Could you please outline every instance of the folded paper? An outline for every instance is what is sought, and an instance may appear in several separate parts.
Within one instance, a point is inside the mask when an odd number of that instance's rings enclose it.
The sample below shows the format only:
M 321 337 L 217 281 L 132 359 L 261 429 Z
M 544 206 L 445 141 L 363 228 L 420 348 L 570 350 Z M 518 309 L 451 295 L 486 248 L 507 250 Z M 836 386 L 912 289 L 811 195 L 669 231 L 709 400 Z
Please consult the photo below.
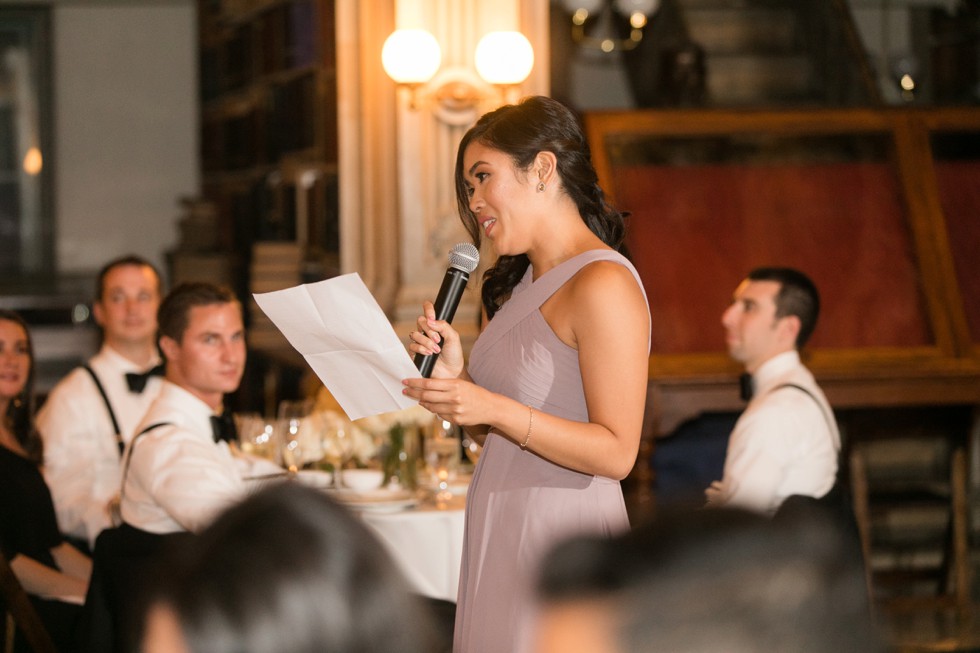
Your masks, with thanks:
M 410 407 L 417 403 L 402 394 L 402 378 L 420 378 L 418 370 L 384 313 L 357 273 L 352 273 L 310 284 L 305 284 L 282 290 L 252 295 L 259 307 L 272 321 L 288 341 L 305 359 L 346 413 L 352 420 Z

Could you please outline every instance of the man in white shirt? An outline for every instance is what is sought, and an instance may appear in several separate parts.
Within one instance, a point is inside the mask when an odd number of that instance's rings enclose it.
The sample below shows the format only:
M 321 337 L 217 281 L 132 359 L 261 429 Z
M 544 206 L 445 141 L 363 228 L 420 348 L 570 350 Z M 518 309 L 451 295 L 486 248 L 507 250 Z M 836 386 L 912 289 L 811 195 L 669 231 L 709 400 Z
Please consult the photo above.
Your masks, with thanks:
M 109 261 L 98 274 L 93 314 L 103 333 L 103 346 L 87 364 L 72 371 L 53 388 L 37 417 L 37 425 L 45 446 L 45 479 L 51 491 L 61 531 L 70 537 L 93 544 L 98 533 L 110 524 L 108 505 L 119 490 L 121 453 L 147 409 L 160 390 L 162 369 L 156 342 L 156 315 L 161 296 L 161 280 L 151 263 L 135 255 Z
M 205 283 L 184 283 L 173 289 L 162 302 L 158 313 L 159 345 L 166 360 L 166 376 L 159 396 L 149 409 L 125 454 L 120 509 L 123 522 L 145 532 L 163 534 L 186 531 L 197 532 L 206 526 L 225 508 L 244 497 L 245 485 L 228 443 L 216 434 L 215 424 L 223 412 L 224 395 L 238 389 L 246 359 L 246 347 L 241 305 L 230 290 Z
M 709 506 L 731 505 L 770 515 L 792 494 L 821 498 L 831 490 L 836 478 L 840 437 L 832 410 L 810 371 L 801 363 L 799 352 L 813 332 L 819 312 L 819 295 L 813 282 L 799 271 L 787 268 L 759 268 L 751 272 L 735 291 L 732 304 L 722 316 L 730 356 L 745 366 L 751 385 L 751 400 L 737 422 L 729 439 L 722 479 L 711 484 L 705 492 Z

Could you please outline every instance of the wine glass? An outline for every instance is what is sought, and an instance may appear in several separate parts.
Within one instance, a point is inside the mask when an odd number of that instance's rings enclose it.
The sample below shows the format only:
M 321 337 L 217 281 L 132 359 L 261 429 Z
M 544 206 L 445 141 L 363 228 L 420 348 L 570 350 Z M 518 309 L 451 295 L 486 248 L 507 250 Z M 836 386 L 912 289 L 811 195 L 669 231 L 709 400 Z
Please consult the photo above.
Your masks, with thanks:
M 303 467 L 311 453 L 310 449 L 309 418 L 314 402 L 310 399 L 296 401 L 288 400 L 280 402 L 277 423 L 280 434 L 280 449 L 282 461 L 290 473 L 295 474 Z
M 242 452 L 276 462 L 276 454 L 274 424 L 269 422 L 260 414 L 256 412 L 234 413 L 239 442 L 239 446 Z
M 342 486 L 341 476 L 344 467 L 351 458 L 353 453 L 353 431 L 350 423 L 340 419 L 331 419 L 325 425 L 321 432 L 321 439 L 324 457 L 333 469 L 333 476 L 332 487 L 336 489 Z
M 455 428 L 447 421 L 436 419 L 427 434 L 424 445 L 424 452 L 426 464 L 432 483 L 436 490 L 435 497 L 437 504 L 445 504 L 453 497 L 449 486 L 456 478 L 460 461 L 461 446 L 459 437 Z

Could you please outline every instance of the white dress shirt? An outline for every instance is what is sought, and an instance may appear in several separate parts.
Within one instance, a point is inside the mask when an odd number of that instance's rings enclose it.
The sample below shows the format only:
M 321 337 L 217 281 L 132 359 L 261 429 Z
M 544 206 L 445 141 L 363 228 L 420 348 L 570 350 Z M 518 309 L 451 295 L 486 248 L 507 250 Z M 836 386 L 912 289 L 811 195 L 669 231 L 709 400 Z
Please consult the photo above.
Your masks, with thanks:
M 722 479 L 715 482 L 705 491 L 709 506 L 731 505 L 771 515 L 787 497 L 796 494 L 821 497 L 832 488 L 836 478 L 840 437 L 830 406 L 811 373 L 801 363 L 797 351 L 781 353 L 766 362 L 752 375 L 755 388 L 753 397 L 735 425 L 729 440 Z M 797 388 L 779 386 L 792 383 L 807 389 L 813 397 Z
M 66 534 L 86 540 L 92 545 L 98 533 L 110 524 L 108 504 L 118 491 L 120 480 L 120 453 L 113 425 L 105 404 L 91 376 L 83 368 L 75 368 L 53 388 L 37 415 L 37 426 L 44 443 L 44 476 L 52 494 L 60 530 Z M 123 442 L 129 442 L 144 414 L 161 390 L 162 378 L 150 377 L 142 393 L 130 392 L 125 373 L 145 371 L 105 344 L 89 362 L 106 392 L 119 425 Z M 160 360 L 155 358 L 148 367 L 155 366 Z
M 122 519 L 132 526 L 154 533 L 167 533 L 183 531 L 197 532 L 204 528 L 224 509 L 245 496 L 246 488 L 239 468 L 226 442 L 214 443 L 210 417 L 215 413 L 207 404 L 180 386 L 165 381 L 159 396 L 147 412 L 136 433 L 155 423 L 166 423 L 136 438 L 125 452 L 129 459 L 122 490 L 120 507 Z

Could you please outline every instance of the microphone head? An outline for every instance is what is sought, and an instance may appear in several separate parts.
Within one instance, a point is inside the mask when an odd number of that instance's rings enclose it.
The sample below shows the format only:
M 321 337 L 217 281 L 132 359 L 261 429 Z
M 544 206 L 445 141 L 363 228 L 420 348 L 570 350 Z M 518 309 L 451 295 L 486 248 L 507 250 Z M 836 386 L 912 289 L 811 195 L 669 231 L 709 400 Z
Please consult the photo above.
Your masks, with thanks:
M 480 258 L 478 249 L 472 244 L 467 242 L 459 243 L 452 247 L 449 253 L 449 266 L 470 273 L 478 267 Z

